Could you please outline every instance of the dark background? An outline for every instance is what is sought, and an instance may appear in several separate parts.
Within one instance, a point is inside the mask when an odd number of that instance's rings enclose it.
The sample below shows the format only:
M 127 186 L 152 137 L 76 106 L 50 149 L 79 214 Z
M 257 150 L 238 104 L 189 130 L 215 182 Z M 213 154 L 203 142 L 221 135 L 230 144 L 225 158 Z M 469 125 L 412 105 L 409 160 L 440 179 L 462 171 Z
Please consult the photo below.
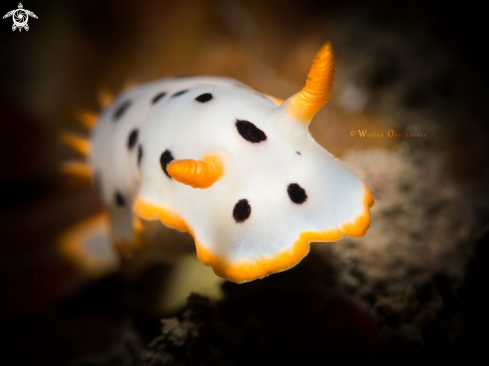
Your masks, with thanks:
M 56 239 L 69 224 L 101 208 L 91 186 L 81 181 L 60 176 L 57 172 L 59 162 L 75 155 L 56 141 L 57 130 L 68 129 L 83 133 L 74 116 L 78 109 L 98 111 L 97 90 L 102 86 L 116 93 L 128 82 L 142 82 L 173 75 L 204 74 L 233 77 L 264 93 L 286 98 L 301 89 L 314 54 L 324 41 L 331 40 L 337 56 L 336 81 L 328 111 L 322 111 L 310 128 L 317 141 L 340 158 L 352 148 L 382 148 L 393 152 L 402 143 L 394 140 L 361 141 L 350 137 L 349 130 L 364 129 L 421 131 L 429 136 L 423 151 L 436 156 L 447 176 L 477 193 L 479 198 L 473 209 L 478 219 L 470 228 L 472 234 L 464 260 L 468 269 L 461 279 L 465 287 L 458 293 L 460 310 L 465 314 L 463 328 L 451 344 L 441 343 L 429 350 L 434 357 L 474 357 L 483 353 L 483 344 L 478 332 L 487 329 L 484 300 L 487 252 L 488 102 L 487 43 L 486 14 L 479 2 L 413 1 L 196 1 L 52 1 L 24 1 L 24 8 L 33 11 L 40 19 L 29 19 L 29 32 L 12 31 L 12 18 L 0 21 L 0 114 L 1 118 L 0 223 L 0 349 L 11 365 L 36 360 L 37 364 L 63 364 L 82 356 L 105 351 L 118 341 L 122 322 L 131 319 L 144 338 L 149 340 L 158 334 L 158 318 L 164 315 L 150 309 L 152 271 L 162 271 L 149 268 L 147 274 L 130 283 L 115 275 L 96 281 L 88 280 L 56 251 Z M 341 109 L 341 91 L 352 82 L 369 92 L 369 100 L 364 110 L 352 114 Z M 393 356 L 408 354 L 418 360 L 428 359 L 427 354 L 403 349 Z M 18 6 L 17 2 L 2 1 L 0 12 L 6 13 Z

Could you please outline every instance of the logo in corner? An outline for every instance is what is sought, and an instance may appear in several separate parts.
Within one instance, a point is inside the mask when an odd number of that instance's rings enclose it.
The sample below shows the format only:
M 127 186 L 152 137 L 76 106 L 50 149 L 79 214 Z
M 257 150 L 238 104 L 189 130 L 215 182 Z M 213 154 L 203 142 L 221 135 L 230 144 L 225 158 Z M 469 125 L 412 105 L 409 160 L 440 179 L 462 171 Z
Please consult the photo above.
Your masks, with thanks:
M 23 8 L 23 4 L 19 3 L 18 8 L 7 13 L 3 18 L 4 19 L 8 17 L 12 16 L 13 20 L 13 24 L 12 29 L 14 31 L 18 28 L 20 33 L 23 27 L 27 32 L 29 29 L 28 22 L 29 16 L 30 16 L 37 19 L 39 17 L 32 12 Z

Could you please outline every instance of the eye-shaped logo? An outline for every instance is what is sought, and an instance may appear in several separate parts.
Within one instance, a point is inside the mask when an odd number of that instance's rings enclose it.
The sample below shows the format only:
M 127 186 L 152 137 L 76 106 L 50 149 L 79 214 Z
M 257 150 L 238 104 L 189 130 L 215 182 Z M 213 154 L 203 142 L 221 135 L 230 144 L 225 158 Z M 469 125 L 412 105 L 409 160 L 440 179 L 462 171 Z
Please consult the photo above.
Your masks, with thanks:
M 3 18 L 4 19 L 8 17 L 12 16 L 13 20 L 13 24 L 12 29 L 14 31 L 18 28 L 20 32 L 23 27 L 27 32 L 29 30 L 28 21 L 29 16 L 30 16 L 37 19 L 39 17 L 32 12 L 23 8 L 23 4 L 19 3 L 18 8 L 7 13 Z

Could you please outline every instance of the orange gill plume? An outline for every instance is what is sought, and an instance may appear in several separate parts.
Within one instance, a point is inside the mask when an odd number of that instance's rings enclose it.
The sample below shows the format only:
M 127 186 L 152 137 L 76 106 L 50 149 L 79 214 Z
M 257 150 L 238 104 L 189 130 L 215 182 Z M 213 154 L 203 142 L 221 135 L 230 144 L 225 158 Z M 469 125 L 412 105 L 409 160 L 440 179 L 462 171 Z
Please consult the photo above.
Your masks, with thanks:
M 85 138 L 75 133 L 65 131 L 61 131 L 58 135 L 61 142 L 70 147 L 80 154 L 85 158 L 87 157 L 91 149 L 91 145 L 87 138 Z M 70 175 L 86 178 L 91 178 L 91 170 L 89 164 L 83 161 L 78 161 L 77 160 L 62 162 L 59 166 L 59 173 Z M 97 120 L 97 114 L 89 111 L 80 110 L 80 111 L 75 112 L 75 116 L 79 122 L 89 130 L 93 129 L 95 127 Z M 103 108 L 108 106 L 115 99 L 108 89 L 100 87 L 98 95 L 99 102 Z
M 64 174 L 90 179 L 91 177 L 91 171 L 89 166 L 88 163 L 87 163 L 80 161 L 68 161 L 60 164 L 59 169 L 59 171 L 63 174 Z
M 81 136 L 71 132 L 63 131 L 59 133 L 59 138 L 63 143 L 72 148 L 80 154 L 85 157 L 87 156 L 90 150 L 90 142 L 85 138 Z
M 125 91 L 129 90 L 134 88 L 137 84 L 136 80 L 130 79 L 131 80 L 127 80 L 123 85 L 122 90 Z
M 77 111 L 75 115 L 78 121 L 84 126 L 89 129 L 91 129 L 95 126 L 97 119 L 97 114 L 92 112 L 86 111 Z
M 99 103 L 102 108 L 106 108 L 108 106 L 113 102 L 114 98 L 113 94 L 106 88 L 100 88 L 98 93 L 98 97 Z

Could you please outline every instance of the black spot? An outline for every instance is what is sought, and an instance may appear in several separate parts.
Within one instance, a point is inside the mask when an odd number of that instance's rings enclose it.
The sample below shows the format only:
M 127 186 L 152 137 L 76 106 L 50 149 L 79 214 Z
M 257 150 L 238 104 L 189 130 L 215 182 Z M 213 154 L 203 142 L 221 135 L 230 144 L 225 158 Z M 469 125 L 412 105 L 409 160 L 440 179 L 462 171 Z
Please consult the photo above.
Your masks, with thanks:
M 174 158 L 169 150 L 165 150 L 161 155 L 160 159 L 160 163 L 163 170 L 166 175 L 171 179 L 172 179 L 170 175 L 168 173 L 166 168 L 169 163 L 174 160 Z
M 140 144 L 138 148 L 138 152 L 137 159 L 138 165 L 140 165 L 142 160 L 143 154 L 142 144 L 141 146 Z
M 181 91 L 180 91 L 176 93 L 171 96 L 172 98 L 175 97 L 179 96 L 187 92 L 189 90 L 183 90 Z
M 200 101 L 198 102 L 204 103 L 212 99 L 213 99 L 213 95 L 210 93 L 204 93 L 195 98 L 195 100 Z
M 128 147 L 130 150 L 133 149 L 137 142 L 138 136 L 138 131 L 139 130 L 135 129 L 134 130 L 133 129 L 129 135 L 127 143 Z
M 302 154 L 298 151 L 295 152 L 299 155 L 300 155 Z
M 152 104 L 155 104 L 160 100 L 165 97 L 167 93 L 166 92 L 162 92 L 158 94 L 152 99 Z
M 248 121 L 244 120 L 236 120 L 236 126 L 238 131 L 241 136 L 246 140 L 253 143 L 258 143 L 266 140 L 267 138 L 266 134 L 252 123 Z
M 292 183 L 291 185 L 290 183 L 287 189 L 287 192 L 291 201 L 297 204 L 301 204 L 305 202 L 307 200 L 307 196 L 306 192 L 301 186 L 296 183 Z
M 251 213 L 251 207 L 247 199 L 240 199 L 235 205 L 233 211 L 233 216 L 234 220 L 238 223 L 241 223 L 248 219 Z
M 133 103 L 130 101 L 126 101 L 120 105 L 116 110 L 113 116 L 116 121 L 119 120 L 130 106 Z
M 122 207 L 126 206 L 125 205 L 125 200 L 124 196 L 121 193 L 116 191 L 115 194 L 115 201 L 117 205 L 117 206 Z

